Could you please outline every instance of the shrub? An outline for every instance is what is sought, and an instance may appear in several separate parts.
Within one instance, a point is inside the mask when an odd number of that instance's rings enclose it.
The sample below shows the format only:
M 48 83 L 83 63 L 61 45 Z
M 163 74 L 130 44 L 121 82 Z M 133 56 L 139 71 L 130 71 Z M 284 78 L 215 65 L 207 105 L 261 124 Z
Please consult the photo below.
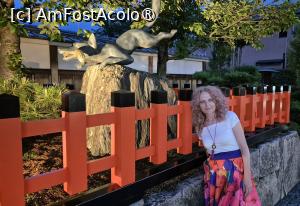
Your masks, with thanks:
M 44 88 L 40 85 L 29 80 L 24 77 L 17 76 L 8 80 L 0 79 L 0 93 L 5 93 L 13 95 L 18 96 L 20 100 L 20 114 L 22 120 L 43 119 L 48 118 L 56 118 L 60 116 L 61 98 L 62 93 L 67 90 L 61 86 L 56 86 Z
M 201 80 L 202 84 L 206 84 L 208 83 L 210 78 L 211 78 L 212 74 L 212 72 L 204 71 L 202 72 L 195 72 L 193 75 L 193 77 L 199 80 Z
M 292 85 L 296 85 L 296 76 L 295 71 L 289 70 L 284 70 L 277 73 L 272 74 L 272 77 L 271 84 L 276 85 L 285 85 L 283 84 Z
M 257 70 L 256 67 L 252 66 L 238 66 L 240 67 L 235 67 L 234 70 L 241 72 L 245 72 L 249 74 L 255 75 L 256 76 L 260 76 L 260 74 Z
M 237 86 L 244 85 L 248 85 L 255 86 L 260 84 L 260 76 L 256 76 L 248 73 L 247 72 L 235 71 L 231 71 L 233 72 L 229 72 L 224 75 L 224 86 L 234 87 Z
M 237 67 L 233 70 L 227 70 L 220 73 L 213 71 L 196 72 L 193 76 L 194 78 L 199 79 L 201 80 L 203 84 L 212 84 L 220 86 L 234 87 L 236 86 L 247 85 L 256 86 L 260 84 L 261 82 L 261 74 L 257 71 L 255 67 L 251 66 L 240 66 L 242 67 Z

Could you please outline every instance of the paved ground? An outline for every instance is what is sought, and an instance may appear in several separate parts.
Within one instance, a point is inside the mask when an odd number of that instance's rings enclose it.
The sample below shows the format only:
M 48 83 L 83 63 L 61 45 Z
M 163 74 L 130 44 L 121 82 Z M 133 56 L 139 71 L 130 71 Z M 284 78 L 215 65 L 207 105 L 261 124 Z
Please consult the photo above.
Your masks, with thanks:
M 288 194 L 285 198 L 278 202 L 279 203 L 275 205 L 278 206 L 300 206 L 300 183 L 298 183 Z

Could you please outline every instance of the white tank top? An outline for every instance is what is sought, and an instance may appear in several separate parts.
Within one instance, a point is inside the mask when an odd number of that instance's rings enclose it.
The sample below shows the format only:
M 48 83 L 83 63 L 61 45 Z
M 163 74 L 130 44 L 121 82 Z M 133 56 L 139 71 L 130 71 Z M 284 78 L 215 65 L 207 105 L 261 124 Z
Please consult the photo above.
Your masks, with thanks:
M 239 148 L 239 147 L 232 129 L 239 121 L 239 119 L 235 113 L 229 110 L 226 114 L 225 119 L 224 121 L 209 125 L 209 126 L 203 128 L 203 129 L 200 135 L 198 134 L 200 139 L 202 139 L 204 146 L 209 154 L 211 154 L 212 147 L 214 135 L 215 135 L 215 129 L 216 127 L 216 131 L 215 142 L 216 148 L 214 151 L 215 154 L 222 152 L 226 152 L 236 150 L 240 149 Z

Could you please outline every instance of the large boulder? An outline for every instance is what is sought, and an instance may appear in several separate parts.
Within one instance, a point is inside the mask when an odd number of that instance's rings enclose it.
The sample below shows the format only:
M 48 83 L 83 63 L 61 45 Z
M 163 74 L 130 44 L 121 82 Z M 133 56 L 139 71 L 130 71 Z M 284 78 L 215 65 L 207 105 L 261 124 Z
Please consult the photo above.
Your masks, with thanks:
M 156 74 L 151 74 L 134 70 L 130 68 L 118 65 L 111 65 L 99 70 L 96 65 L 88 68 L 84 75 L 81 91 L 82 93 L 86 94 L 86 98 L 87 114 L 91 114 L 106 113 L 111 111 L 111 92 L 123 89 L 135 92 L 135 104 L 138 109 L 148 108 L 150 105 L 150 96 L 151 90 L 165 90 L 168 94 L 168 104 L 174 105 L 176 102 L 176 93 L 169 87 L 166 79 L 159 78 Z M 110 125 L 104 125 L 106 126 L 101 126 L 89 128 L 87 132 L 87 145 L 92 154 L 96 156 L 110 153 Z M 142 121 L 138 121 L 136 125 L 136 144 L 137 148 L 149 145 L 150 120 L 144 120 Z M 176 136 L 176 118 L 173 116 L 168 118 L 168 138 L 172 138 Z

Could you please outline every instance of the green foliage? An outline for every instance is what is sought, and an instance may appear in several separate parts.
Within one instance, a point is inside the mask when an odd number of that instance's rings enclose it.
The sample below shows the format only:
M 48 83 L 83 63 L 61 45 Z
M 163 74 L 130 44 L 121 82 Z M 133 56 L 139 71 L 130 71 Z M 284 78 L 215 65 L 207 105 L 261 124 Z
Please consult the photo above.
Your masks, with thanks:
M 272 4 L 272 1 L 267 4 L 263 0 L 253 1 L 244 0 L 238 1 L 233 0 L 229 1 L 212 1 L 206 0 L 204 1 L 199 1 L 203 6 L 204 10 L 203 14 L 206 21 L 210 23 L 209 32 L 206 34 L 214 41 L 220 39 L 227 43 L 233 47 L 236 46 L 237 40 L 243 40 L 245 43 L 257 48 L 263 47 L 260 42 L 260 38 L 271 35 L 275 32 L 279 32 L 287 29 L 297 22 L 296 12 L 300 5 L 300 2 L 293 4 L 288 1 L 285 1 L 280 4 Z
M 291 103 L 290 116 L 291 114 L 291 120 L 297 122 L 299 125 L 300 123 L 300 100 L 292 100 Z
M 248 85 L 255 86 L 260 84 L 261 80 L 261 74 L 255 70 L 253 70 L 253 67 L 249 66 L 245 66 L 241 67 L 238 67 L 233 70 L 229 70 L 221 72 L 217 72 L 213 70 L 201 72 L 197 72 L 192 76 L 195 78 L 201 80 L 203 84 L 212 84 L 220 86 L 232 87 L 244 85 Z
M 260 84 L 260 79 L 262 78 L 258 75 L 249 74 L 249 73 L 236 70 L 226 73 L 224 76 L 224 86 L 226 86 L 233 87 L 243 85 L 256 86 L 256 85 Z
M 300 100 L 300 87 L 292 87 L 291 98 L 291 99 L 296 100 Z M 300 118 L 299 121 L 300 123 Z
M 213 71 L 205 71 L 203 72 L 198 72 L 194 73 L 193 77 L 199 80 L 201 80 L 202 84 L 207 85 L 223 85 L 223 80 L 221 76 L 217 73 Z
M 214 70 L 220 71 L 230 63 L 232 52 L 232 48 L 227 44 L 226 43 L 217 41 L 218 42 L 214 42 L 213 46 L 212 57 L 209 62 L 209 67 Z
M 13 53 L 9 55 L 9 61 L 8 65 L 9 69 L 18 73 L 19 72 L 18 69 L 20 69 L 22 66 L 22 55 L 19 53 Z
M 260 74 L 257 70 L 255 66 L 249 66 L 245 65 L 247 66 L 239 66 L 234 68 L 234 70 L 241 72 L 245 72 L 252 75 L 259 76 L 260 76 Z
M 300 33 L 299 24 L 297 30 L 296 28 L 296 33 L 294 39 L 291 41 L 290 46 L 288 53 L 288 69 L 294 71 L 295 76 L 297 85 L 300 86 Z
M 7 80 L 0 79 L 0 93 L 5 93 L 13 95 L 18 96 L 20 100 L 20 107 L 21 119 L 24 120 L 40 119 L 57 118 L 60 116 L 61 98 L 62 93 L 66 90 L 61 86 L 55 86 L 47 88 L 44 88 L 40 85 L 29 80 L 24 77 L 20 77 L 16 75 L 14 78 Z
M 296 72 L 294 70 L 288 69 L 289 70 L 284 70 L 277 73 L 273 73 L 272 75 L 271 84 L 276 85 L 296 85 Z

